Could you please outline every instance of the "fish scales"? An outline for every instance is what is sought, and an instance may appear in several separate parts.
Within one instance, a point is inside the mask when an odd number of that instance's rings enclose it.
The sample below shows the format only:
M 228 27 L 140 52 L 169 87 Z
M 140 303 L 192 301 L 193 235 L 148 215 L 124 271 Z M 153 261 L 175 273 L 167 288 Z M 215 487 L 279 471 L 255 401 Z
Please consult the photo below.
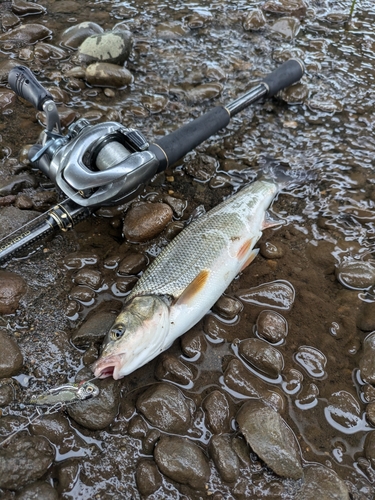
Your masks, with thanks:
M 141 278 L 135 286 L 127 300 L 131 300 L 134 296 L 149 294 L 168 295 L 175 298 L 192 282 L 202 269 L 209 269 L 222 253 L 224 248 L 231 242 L 239 238 L 250 231 L 251 218 L 257 209 L 259 204 L 263 202 L 265 195 L 276 191 L 276 184 L 263 181 L 257 181 L 222 203 L 191 223 L 169 243 L 164 252 L 160 254 L 146 270 Z M 260 235 L 260 230 L 255 236 L 257 240 Z

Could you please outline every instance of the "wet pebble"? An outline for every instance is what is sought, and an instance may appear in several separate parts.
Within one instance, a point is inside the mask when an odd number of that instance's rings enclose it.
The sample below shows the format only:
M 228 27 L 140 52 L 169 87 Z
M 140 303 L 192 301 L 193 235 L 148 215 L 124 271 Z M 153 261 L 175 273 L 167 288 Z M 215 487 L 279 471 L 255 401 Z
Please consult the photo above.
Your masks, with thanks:
M 78 271 L 74 278 L 74 282 L 79 285 L 87 286 L 94 289 L 94 290 L 98 289 L 102 281 L 102 276 L 100 272 L 96 270 L 92 269 L 82 269 Z
M 64 261 L 65 266 L 69 269 L 80 269 L 87 265 L 93 265 L 97 263 L 100 258 L 95 253 L 82 251 L 80 252 L 76 252 L 69 254 L 65 256 Z
M 116 279 L 115 283 L 116 287 L 120 293 L 126 293 L 130 291 L 133 287 L 137 280 L 138 279 L 134 276 L 127 276 L 123 277 L 120 277 Z
M 124 67 L 118 66 L 114 64 L 103 62 L 98 62 L 89 65 L 86 69 L 85 78 L 90 85 L 119 88 L 129 85 L 133 80 L 133 76 L 129 70 Z
M 120 31 L 107 32 L 93 35 L 85 39 L 78 49 L 78 57 L 80 62 L 86 64 L 90 64 L 97 61 L 119 65 L 123 65 L 129 57 L 133 45 L 133 41 L 131 33 L 125 30 L 118 30 Z
M 284 340 L 288 333 L 288 324 L 285 318 L 280 314 L 274 311 L 268 310 L 264 310 L 257 316 L 256 327 L 256 332 L 258 336 L 266 340 L 271 343 L 278 343 Z
M 25 189 L 30 188 L 36 187 L 37 183 L 36 179 L 34 175 L 26 174 L 21 174 L 21 175 L 10 177 L 4 177 L 0 182 L 0 196 L 5 196 L 11 194 L 16 194 Z
M 366 261 L 345 261 L 336 268 L 336 276 L 339 282 L 350 289 L 366 289 L 375 284 L 375 267 L 372 262 Z
M 186 356 L 189 358 L 194 358 L 195 356 L 199 357 L 203 353 L 204 353 L 207 347 L 207 342 L 206 342 L 204 334 L 193 329 L 192 329 L 181 337 L 181 347 L 184 354 Z
M 310 383 L 303 386 L 301 391 L 298 395 L 298 397 L 296 400 L 296 405 L 300 408 L 308 409 L 316 405 L 317 401 L 317 398 L 319 394 L 319 389 L 314 383 Z
M 215 340 L 225 340 L 230 342 L 238 337 L 238 331 L 233 325 L 229 325 L 219 320 L 218 318 L 211 314 L 205 315 L 203 328 L 207 336 Z
M 7 83 L 8 81 L 8 76 L 11 69 L 19 64 L 19 62 L 15 60 L 9 59 L 5 59 L 1 61 L 0 62 L 0 82 L 3 83 Z
M 350 498 L 349 492 L 343 480 L 332 470 L 320 465 L 309 465 L 304 468 L 304 481 L 301 489 L 297 494 L 298 498 L 305 500 L 316 500 L 316 498 L 339 500 L 349 500 Z
M 334 98 L 327 95 L 322 96 L 318 96 L 314 96 L 313 98 L 309 99 L 307 103 L 310 109 L 314 111 L 320 111 L 332 114 L 343 111 L 343 104 L 339 100 Z
M 248 289 L 241 289 L 236 292 L 236 296 L 243 302 L 250 303 L 260 306 L 266 306 L 286 310 L 290 310 L 294 302 L 295 296 L 295 291 L 293 286 L 288 282 L 279 280 L 273 282 L 265 283 L 256 287 Z
M 23 16 L 39 14 L 42 14 L 46 12 L 46 8 L 39 4 L 23 0 L 13 0 L 12 3 L 12 10 L 16 15 Z
M 0 314 L 13 314 L 17 309 L 19 305 L 20 300 L 26 291 L 27 286 L 25 280 L 19 275 L 15 273 L 1 270 L 0 273 Z
M 204 100 L 209 99 L 213 99 L 219 96 L 223 90 L 223 85 L 218 82 L 211 82 L 209 83 L 205 83 L 197 86 L 187 92 L 186 93 L 186 98 L 190 104 L 197 104 Z
M 104 337 L 108 332 L 112 326 L 117 316 L 117 312 L 111 311 L 99 311 L 90 315 L 80 328 L 74 332 L 71 339 L 74 345 L 79 346 L 89 345 L 98 342 L 102 341 Z
M 0 378 L 10 377 L 17 374 L 21 369 L 23 365 L 23 357 L 19 347 L 16 341 L 8 334 L 6 330 L 0 330 Z
M 12 401 L 16 399 L 16 395 L 15 391 L 14 382 L 12 378 L 6 379 L 0 380 L 0 407 L 2 406 L 6 406 L 12 403 Z M 1 331 L 0 333 L 0 339 L 1 337 Z M 0 378 L 2 378 L 1 375 Z
M 187 484 L 195 489 L 203 490 L 205 487 L 210 475 L 209 463 L 207 458 L 199 446 L 185 438 L 173 436 L 162 436 L 155 449 L 154 454 L 155 461 L 158 467 L 164 475 L 177 482 L 183 484 Z
M 300 30 L 301 25 L 297 18 L 291 17 L 284 17 L 269 25 L 270 31 L 275 34 L 287 40 L 293 40 L 298 34 Z
M 190 426 L 192 415 L 192 405 L 190 401 L 186 399 L 182 392 L 176 387 L 170 384 L 165 383 L 161 383 L 147 389 L 137 400 L 136 405 L 137 409 L 142 413 L 151 424 L 165 432 L 184 434 Z
M 254 338 L 250 338 L 242 341 L 239 345 L 239 354 L 255 368 L 266 375 L 271 378 L 278 378 L 284 366 L 284 361 L 281 353 L 267 342 L 263 340 Z
M 264 257 L 268 259 L 278 259 L 283 257 L 285 252 L 284 253 L 284 248 L 279 244 L 277 245 L 268 241 L 260 243 L 260 254 Z
M 361 410 L 360 406 L 354 396 L 347 392 L 342 390 L 343 391 L 334 392 L 329 398 L 327 407 L 325 409 L 325 415 L 329 423 L 343 432 L 347 431 L 352 432 L 357 428 L 359 431 L 362 425 Z
M 366 438 L 364 444 L 364 451 L 365 457 L 369 460 L 370 460 L 372 467 L 375 468 L 375 431 L 372 431 L 367 433 Z
M 39 500 L 41 499 L 46 500 L 58 500 L 59 496 L 57 491 L 48 483 L 44 481 L 39 481 L 27 486 L 17 493 L 16 500 Z
M 209 453 L 219 473 L 223 480 L 229 483 L 232 483 L 236 481 L 240 472 L 240 466 L 239 459 L 231 444 L 231 438 L 227 435 L 213 435 L 209 444 Z
M 8 11 L 2 13 L 1 24 L 4 31 L 7 31 L 16 26 L 21 22 L 20 18 L 12 12 Z
M 222 295 L 214 305 L 212 310 L 221 316 L 226 319 L 233 319 L 240 313 L 244 306 L 237 300 L 231 297 L 225 296 L 227 295 Z
M 279 414 L 273 409 L 260 401 L 254 400 L 250 400 L 244 403 L 236 417 L 240 429 L 250 446 L 259 457 L 278 475 L 294 479 L 300 479 L 303 474 L 302 466 L 295 435 Z
M 46 38 L 51 35 L 52 32 L 46 26 L 39 24 L 30 24 L 32 23 L 18 26 L 11 30 L 7 32 L 0 35 L 0 42 L 21 43 L 32 44 L 38 41 Z
M 295 355 L 295 359 L 307 372 L 311 377 L 316 378 L 321 378 L 326 374 L 325 369 L 326 364 L 327 360 L 324 354 L 319 350 L 313 347 L 307 346 L 300 346 L 297 350 Z
M 256 31 L 260 30 L 264 28 L 266 24 L 266 20 L 263 13 L 261 9 L 255 9 L 245 16 L 244 20 L 243 21 L 243 28 L 248 31 Z
M 357 319 L 357 325 L 360 330 L 367 332 L 375 330 L 375 302 L 362 302 L 360 308 L 359 313 Z
M 100 392 L 99 395 L 94 398 L 86 400 L 87 401 L 78 402 L 68 408 L 68 413 L 77 423 L 90 430 L 98 430 L 103 429 L 112 423 L 118 412 L 119 402 L 119 384 L 111 378 L 107 378 L 102 380 L 96 380 L 95 383 L 99 388 Z M 91 374 L 87 374 L 87 379 L 90 378 Z
M 71 492 L 78 479 L 79 475 L 80 466 L 78 460 L 70 458 L 65 460 L 61 463 L 59 465 L 57 469 L 57 478 L 58 482 L 57 489 L 60 494 Z
M 136 480 L 138 488 L 140 494 L 146 497 L 153 494 L 162 484 L 162 478 L 158 469 L 154 461 L 142 459 L 137 465 L 136 472 Z
M 131 241 L 138 242 L 142 242 L 151 239 L 160 234 L 172 219 L 173 212 L 170 206 L 164 203 L 141 203 L 131 207 L 125 217 L 123 231 L 126 238 Z
M 70 27 L 63 32 L 61 36 L 61 43 L 66 46 L 72 48 L 78 48 L 81 43 L 88 37 L 92 35 L 102 33 L 104 28 L 93 22 L 83 22 L 81 23 Z
M 230 417 L 231 419 L 230 406 L 227 398 L 220 390 L 214 390 L 203 400 L 202 407 L 205 412 L 207 426 L 213 434 L 221 434 L 230 431 Z
M 362 356 L 360 360 L 359 365 L 361 377 L 364 381 L 370 384 L 375 384 L 375 332 L 373 332 L 364 339 L 363 344 Z
M 155 370 L 155 375 L 158 380 L 169 380 L 176 383 L 183 385 L 189 385 L 193 380 L 194 376 L 192 370 L 181 361 L 177 357 L 170 354 L 164 354 L 160 356 L 157 366 Z
M 301 385 L 303 380 L 303 376 L 301 372 L 292 368 L 289 371 L 283 375 L 284 380 L 282 386 L 284 390 L 287 394 L 293 394 L 297 393 L 301 389 Z
M 133 252 L 129 252 L 120 262 L 118 268 L 118 272 L 120 275 L 127 274 L 131 274 L 135 275 L 144 270 L 147 264 L 147 259 L 144 254 Z
M 167 203 L 172 209 L 175 215 L 180 218 L 183 214 L 187 205 L 187 203 L 185 200 L 181 199 L 168 195 L 167 195 L 163 197 L 163 202 Z
M 46 415 L 41 419 L 36 420 L 35 422 L 31 424 L 30 429 L 33 435 L 42 436 L 48 439 L 53 444 L 58 447 L 60 453 L 65 454 L 75 448 L 76 450 L 84 444 L 82 440 L 75 435 L 65 414 L 59 413 L 51 415 Z
M 37 480 L 44 475 L 52 464 L 55 454 L 53 448 L 45 438 L 37 436 L 20 435 L 11 440 L 8 446 L 0 448 L 0 488 L 16 490 L 21 488 L 29 483 Z
M 0 89 L 0 108 L 3 109 L 7 107 L 8 106 L 14 105 L 16 100 L 16 96 L 14 92 L 10 90 L 6 89 Z
M 187 157 L 185 164 L 185 171 L 190 175 L 196 179 L 200 181 L 209 181 L 216 172 L 216 171 L 219 166 L 218 160 L 210 156 L 203 154 L 198 154 L 194 153 Z
M 63 59 L 67 58 L 68 56 L 67 52 L 63 49 L 59 47 L 54 46 L 54 45 L 42 42 L 39 42 L 34 49 L 34 57 L 35 57 L 43 61 L 47 61 L 52 58 L 56 60 Z
M 88 287 L 82 286 L 75 286 L 70 292 L 69 297 L 74 300 L 77 300 L 83 303 L 89 303 L 94 300 L 95 296 L 96 296 L 95 291 Z
M 307 8 L 304 0 L 267 0 L 262 6 L 262 10 L 266 12 L 280 14 L 286 14 L 293 15 L 297 17 L 305 17 Z

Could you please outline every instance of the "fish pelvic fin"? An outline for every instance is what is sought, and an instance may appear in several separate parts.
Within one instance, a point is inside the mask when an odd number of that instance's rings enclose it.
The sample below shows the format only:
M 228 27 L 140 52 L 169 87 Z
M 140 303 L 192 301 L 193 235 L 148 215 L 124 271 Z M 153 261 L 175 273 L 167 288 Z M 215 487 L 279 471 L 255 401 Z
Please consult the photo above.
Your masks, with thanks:
M 179 304 L 177 305 L 185 304 L 189 305 L 204 288 L 209 278 L 210 274 L 210 269 L 202 269 L 199 273 L 186 288 L 182 293 L 175 304 Z
M 260 159 L 261 174 L 260 172 L 259 180 L 270 180 L 276 184 L 277 184 L 279 191 L 286 188 L 291 189 L 297 186 L 316 180 L 317 176 L 316 172 L 300 168 L 294 169 L 285 163 L 280 162 L 274 159 L 268 157 L 264 157 Z
M 245 268 L 251 264 L 251 262 L 255 259 L 259 252 L 259 249 L 254 249 L 249 256 L 242 266 L 240 271 L 242 272 Z

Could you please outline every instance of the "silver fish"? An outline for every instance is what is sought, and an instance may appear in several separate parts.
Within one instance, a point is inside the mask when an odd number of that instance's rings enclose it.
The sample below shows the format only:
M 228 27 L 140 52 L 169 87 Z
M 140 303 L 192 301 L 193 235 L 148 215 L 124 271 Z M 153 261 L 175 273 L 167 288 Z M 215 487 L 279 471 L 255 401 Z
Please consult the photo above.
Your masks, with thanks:
M 169 347 L 175 339 L 190 329 L 206 314 L 236 276 L 254 259 L 258 252 L 254 247 L 262 233 L 262 229 L 269 226 L 265 220 L 265 212 L 280 189 L 293 181 L 283 175 L 276 179 L 266 178 L 254 182 L 201 217 L 195 220 L 170 242 L 147 269 L 127 298 L 122 310 L 116 319 L 104 342 L 101 355 L 92 367 L 96 378 L 112 377 L 119 379 L 145 364 Z

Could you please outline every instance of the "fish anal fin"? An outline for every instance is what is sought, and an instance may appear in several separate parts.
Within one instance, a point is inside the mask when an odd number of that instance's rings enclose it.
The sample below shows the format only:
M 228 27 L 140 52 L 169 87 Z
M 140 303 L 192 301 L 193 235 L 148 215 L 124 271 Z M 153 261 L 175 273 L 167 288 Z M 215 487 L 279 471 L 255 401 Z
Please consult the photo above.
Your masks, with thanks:
M 242 272 L 255 258 L 258 254 L 259 253 L 259 249 L 254 249 L 251 253 L 248 258 L 244 263 L 241 269 Z
M 202 291 L 208 280 L 210 275 L 210 270 L 206 269 L 202 269 L 199 273 L 181 294 L 177 301 L 178 304 L 188 304 Z

